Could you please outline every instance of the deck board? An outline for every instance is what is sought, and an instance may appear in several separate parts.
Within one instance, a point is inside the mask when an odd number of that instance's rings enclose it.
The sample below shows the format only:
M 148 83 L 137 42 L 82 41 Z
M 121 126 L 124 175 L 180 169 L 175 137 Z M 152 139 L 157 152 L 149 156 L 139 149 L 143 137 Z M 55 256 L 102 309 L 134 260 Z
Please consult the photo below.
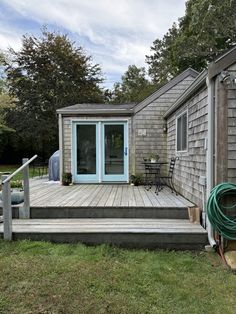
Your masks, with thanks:
M 151 207 L 153 206 L 149 198 L 146 193 L 147 191 L 145 189 L 144 190 L 142 186 L 139 186 L 138 188 L 141 196 L 143 200 L 144 206 L 147 207 Z
M 112 231 L 112 233 L 177 233 L 199 233 L 206 234 L 206 231 L 199 225 L 190 223 L 189 220 L 169 219 L 116 219 L 107 218 L 103 219 L 31 219 L 27 220 L 27 219 L 22 220 L 14 219 L 12 228 L 15 233 L 19 232 L 42 233 L 62 232 L 73 233 L 95 233 L 100 232 L 107 233 Z M 0 233 L 3 233 L 3 225 L 0 225 Z
M 171 192 L 169 188 L 165 188 L 157 194 L 155 194 L 155 187 L 147 191 L 144 186 L 131 186 L 127 184 L 85 184 L 69 186 L 62 186 L 58 183 L 54 184 L 48 184 L 46 178 L 41 179 L 30 179 L 30 192 L 31 206 L 34 207 L 87 207 L 133 207 L 131 208 L 140 207 L 154 208 L 161 207 L 190 207 L 195 205 L 180 195 L 177 196 Z
M 113 205 L 114 200 L 116 196 L 117 189 L 115 185 L 112 185 L 112 189 L 109 195 L 108 196 L 105 206 L 106 207 L 112 207 Z
M 117 188 L 116 196 L 114 200 L 113 205 L 113 206 L 117 207 L 115 206 L 121 206 L 122 190 L 122 186 L 120 185 L 118 185 Z

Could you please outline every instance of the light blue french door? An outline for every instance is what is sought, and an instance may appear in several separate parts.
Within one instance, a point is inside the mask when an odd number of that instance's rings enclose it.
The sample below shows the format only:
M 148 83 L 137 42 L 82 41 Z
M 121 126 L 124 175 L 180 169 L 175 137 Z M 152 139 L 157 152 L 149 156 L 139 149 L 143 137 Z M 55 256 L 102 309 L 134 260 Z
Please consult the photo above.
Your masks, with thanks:
M 126 182 L 128 179 L 128 136 L 127 123 L 121 122 L 120 123 L 116 122 L 102 122 L 102 161 L 103 159 L 102 166 L 102 181 L 119 182 Z
M 90 183 L 94 182 L 98 182 L 99 178 L 99 163 L 98 140 L 98 123 L 94 122 L 81 122 L 77 123 L 73 123 L 72 138 L 73 170 L 73 177 L 75 182 Z
M 75 182 L 89 183 L 104 182 L 128 182 L 128 131 L 127 122 L 106 122 L 100 121 L 98 122 L 74 122 L 72 128 L 72 133 L 73 177 Z

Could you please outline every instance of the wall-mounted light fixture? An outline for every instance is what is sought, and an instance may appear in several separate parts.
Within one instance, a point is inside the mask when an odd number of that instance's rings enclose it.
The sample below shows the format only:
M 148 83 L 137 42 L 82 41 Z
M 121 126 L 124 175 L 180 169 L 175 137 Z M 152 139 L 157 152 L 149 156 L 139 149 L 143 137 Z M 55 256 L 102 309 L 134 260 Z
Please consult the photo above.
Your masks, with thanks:
M 167 123 L 163 124 L 163 132 L 166 133 L 167 131 L 167 124 L 165 124 Z
M 230 73 L 227 71 L 222 71 L 220 74 L 219 81 L 225 85 L 228 86 L 232 84 L 236 84 L 236 76 L 234 74 Z

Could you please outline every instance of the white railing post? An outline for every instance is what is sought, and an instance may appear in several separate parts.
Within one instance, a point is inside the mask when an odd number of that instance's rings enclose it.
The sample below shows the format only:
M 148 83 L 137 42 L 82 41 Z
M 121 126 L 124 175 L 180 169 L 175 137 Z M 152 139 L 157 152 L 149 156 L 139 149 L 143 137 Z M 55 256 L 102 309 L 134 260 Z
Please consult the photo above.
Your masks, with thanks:
M 3 209 L 3 222 L 4 236 L 4 240 L 12 240 L 12 215 L 11 196 L 11 192 L 10 181 L 8 181 L 3 184 L 2 185 L 2 189 Z M 2 183 L 8 177 L 7 175 L 3 175 L 2 178 Z
M 19 208 L 19 218 L 23 218 L 28 219 L 30 218 L 30 201 L 29 184 L 29 165 L 27 165 L 23 170 L 23 177 L 24 195 L 24 204 L 22 209 L 20 210 Z M 24 158 L 23 157 L 22 162 L 23 165 L 28 162 L 29 159 L 28 158 Z

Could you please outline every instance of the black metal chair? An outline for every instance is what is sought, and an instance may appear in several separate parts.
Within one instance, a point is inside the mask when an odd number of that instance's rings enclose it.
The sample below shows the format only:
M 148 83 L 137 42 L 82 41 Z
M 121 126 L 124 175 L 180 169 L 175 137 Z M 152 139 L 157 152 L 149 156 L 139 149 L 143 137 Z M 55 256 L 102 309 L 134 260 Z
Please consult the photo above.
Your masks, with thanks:
M 176 161 L 180 158 L 176 157 L 172 157 L 170 161 L 168 175 L 164 176 L 163 175 L 159 175 L 157 178 L 157 182 L 155 194 L 156 193 L 157 195 L 159 190 L 160 192 L 163 188 L 163 186 L 167 186 L 170 187 L 172 193 L 175 192 L 177 196 L 178 194 L 174 186 L 173 181 L 173 175 L 175 167 Z
M 157 180 L 159 173 L 160 169 L 160 165 L 156 164 L 147 163 L 149 164 L 145 164 L 145 186 L 146 190 L 150 190 L 153 184 L 156 184 L 154 183 L 158 181 Z

